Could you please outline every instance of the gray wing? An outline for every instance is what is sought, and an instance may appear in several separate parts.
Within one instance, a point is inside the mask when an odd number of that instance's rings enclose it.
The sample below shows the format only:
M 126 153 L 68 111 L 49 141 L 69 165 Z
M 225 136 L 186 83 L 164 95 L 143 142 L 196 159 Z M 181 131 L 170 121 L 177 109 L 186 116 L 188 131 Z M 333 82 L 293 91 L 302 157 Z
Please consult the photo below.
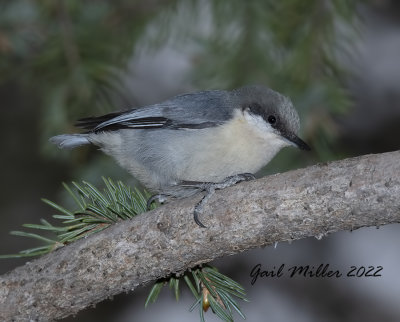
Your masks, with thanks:
M 100 131 L 111 131 L 125 128 L 138 129 L 146 129 L 163 128 L 178 129 L 189 128 L 196 129 L 216 126 L 225 122 L 230 119 L 233 111 L 232 100 L 230 92 L 224 91 L 205 91 L 180 95 L 161 103 L 123 112 L 107 114 L 103 116 L 83 119 L 78 121 L 76 125 L 95 132 Z

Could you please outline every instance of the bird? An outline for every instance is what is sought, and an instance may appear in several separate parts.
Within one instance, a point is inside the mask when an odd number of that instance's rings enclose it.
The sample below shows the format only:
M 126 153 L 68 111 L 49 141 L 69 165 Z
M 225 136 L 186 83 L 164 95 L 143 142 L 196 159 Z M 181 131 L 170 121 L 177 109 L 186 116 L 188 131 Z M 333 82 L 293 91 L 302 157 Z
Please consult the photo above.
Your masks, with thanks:
M 156 200 L 163 202 L 169 198 L 184 198 L 202 191 L 208 192 L 196 206 L 194 212 L 195 222 L 201 227 L 206 227 L 199 219 L 203 206 L 216 189 L 221 189 L 239 182 L 254 179 L 254 174 L 266 165 L 283 147 L 294 146 L 304 150 L 310 150 L 310 146 L 298 137 L 300 122 L 298 114 L 289 98 L 263 85 L 249 85 L 232 90 L 211 90 L 188 93 L 175 96 L 160 103 L 94 117 L 83 118 L 77 121 L 76 126 L 87 131 L 77 134 L 61 134 L 49 139 L 60 148 L 72 149 L 79 146 L 92 144 L 99 147 L 102 151 L 115 159 L 120 166 L 124 168 L 155 194 L 149 200 L 149 204 Z

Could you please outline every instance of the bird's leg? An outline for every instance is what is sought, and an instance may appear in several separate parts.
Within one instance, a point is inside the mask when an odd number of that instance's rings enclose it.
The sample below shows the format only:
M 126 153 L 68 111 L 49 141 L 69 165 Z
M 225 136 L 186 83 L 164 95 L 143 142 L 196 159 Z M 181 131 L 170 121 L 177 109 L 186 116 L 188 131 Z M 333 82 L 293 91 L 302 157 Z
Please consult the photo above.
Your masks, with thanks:
M 213 184 L 210 184 L 208 188 L 205 189 L 206 193 L 200 201 L 195 205 L 193 213 L 194 217 L 194 220 L 200 227 L 205 228 L 207 227 L 200 221 L 199 216 L 203 211 L 204 206 L 212 196 L 215 192 L 215 188 L 214 188 Z
M 157 201 L 161 204 L 162 204 L 167 200 L 168 196 L 164 194 L 156 194 L 154 195 L 153 195 L 148 199 L 146 207 L 147 207 L 147 211 L 151 210 L 151 206 L 153 202 Z
M 199 216 L 202 212 L 205 205 L 215 192 L 217 190 L 223 189 L 234 185 L 240 182 L 245 181 L 254 180 L 255 176 L 250 173 L 243 173 L 241 174 L 234 175 L 226 178 L 222 181 L 217 183 L 207 182 L 198 182 L 188 181 L 182 182 L 183 186 L 191 187 L 195 188 L 196 187 L 206 192 L 205 196 L 195 205 L 194 212 L 194 220 L 202 229 L 207 227 L 200 221 Z

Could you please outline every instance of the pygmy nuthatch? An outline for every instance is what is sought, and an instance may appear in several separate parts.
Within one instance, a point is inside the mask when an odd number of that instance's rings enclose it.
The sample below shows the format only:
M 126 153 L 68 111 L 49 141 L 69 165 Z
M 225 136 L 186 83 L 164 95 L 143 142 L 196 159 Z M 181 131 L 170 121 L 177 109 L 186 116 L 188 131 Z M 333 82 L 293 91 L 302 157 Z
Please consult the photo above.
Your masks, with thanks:
M 220 184 L 217 188 L 223 187 L 222 182 L 234 183 L 248 179 L 270 161 L 282 147 L 293 145 L 305 150 L 309 150 L 309 146 L 297 136 L 300 126 L 298 114 L 288 98 L 266 87 L 257 85 L 244 87 L 230 91 L 211 90 L 180 95 L 161 103 L 97 117 L 86 118 L 78 121 L 77 126 L 86 129 L 86 134 L 66 134 L 53 137 L 49 140 L 62 148 L 74 148 L 81 145 L 94 144 L 111 156 L 149 189 L 162 195 L 180 198 L 191 195 L 201 190 L 206 190 L 213 183 Z M 195 211 L 195 221 L 202 226 Z

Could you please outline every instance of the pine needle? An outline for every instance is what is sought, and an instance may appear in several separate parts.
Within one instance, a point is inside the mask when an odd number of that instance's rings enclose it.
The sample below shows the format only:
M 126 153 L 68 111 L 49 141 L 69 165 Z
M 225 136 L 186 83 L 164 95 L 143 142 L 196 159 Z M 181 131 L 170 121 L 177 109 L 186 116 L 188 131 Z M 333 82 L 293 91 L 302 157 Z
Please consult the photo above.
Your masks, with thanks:
M 41 224 L 24 224 L 23 227 L 47 232 L 53 235 L 53 238 L 34 233 L 21 231 L 12 231 L 11 234 L 19 236 L 33 238 L 46 244 L 44 245 L 21 251 L 17 254 L 1 255 L 0 258 L 13 258 L 43 255 L 79 239 L 84 238 L 91 234 L 98 232 L 119 221 L 129 219 L 137 215 L 146 211 L 146 201 L 148 197 L 148 192 L 141 192 L 137 189 L 133 190 L 129 187 L 119 181 L 115 183 L 110 179 L 103 178 L 105 189 L 101 191 L 88 182 L 83 182 L 80 184 L 73 182 L 73 190 L 67 184 L 63 183 L 64 187 L 75 203 L 76 209 L 71 211 L 47 199 L 41 200 L 59 212 L 52 216 L 60 224 L 54 225 L 41 218 Z
M 0 258 L 17 258 L 43 255 L 72 242 L 98 232 L 117 222 L 131 218 L 147 210 L 147 200 L 149 196 L 146 192 L 142 192 L 137 189 L 132 189 L 119 181 L 115 182 L 110 179 L 103 178 L 105 186 L 103 192 L 88 182 L 72 183 L 73 188 L 64 183 L 64 187 L 75 203 L 76 209 L 72 211 L 46 199 L 41 200 L 59 212 L 51 217 L 59 223 L 55 225 L 41 218 L 40 224 L 26 224 L 22 226 L 40 232 L 36 233 L 21 231 L 12 231 L 11 234 L 19 236 L 33 238 L 45 244 L 43 245 L 24 250 L 16 254 L 0 255 Z M 215 267 L 207 265 L 189 270 L 181 277 L 172 276 L 158 280 L 152 288 L 145 302 L 145 307 L 156 301 L 164 285 L 168 284 L 178 302 L 180 295 L 180 288 L 182 284 L 186 284 L 196 300 L 189 310 L 199 307 L 199 319 L 204 322 L 204 308 L 210 306 L 213 312 L 223 321 L 233 321 L 233 311 L 237 312 L 243 319 L 245 318 L 234 298 L 238 298 L 246 301 L 245 294 L 243 287 L 228 277 L 218 272 Z M 52 234 L 52 238 L 39 233 L 47 233 Z M 205 305 L 203 294 L 207 294 Z M 182 279 L 186 283 L 179 283 Z

